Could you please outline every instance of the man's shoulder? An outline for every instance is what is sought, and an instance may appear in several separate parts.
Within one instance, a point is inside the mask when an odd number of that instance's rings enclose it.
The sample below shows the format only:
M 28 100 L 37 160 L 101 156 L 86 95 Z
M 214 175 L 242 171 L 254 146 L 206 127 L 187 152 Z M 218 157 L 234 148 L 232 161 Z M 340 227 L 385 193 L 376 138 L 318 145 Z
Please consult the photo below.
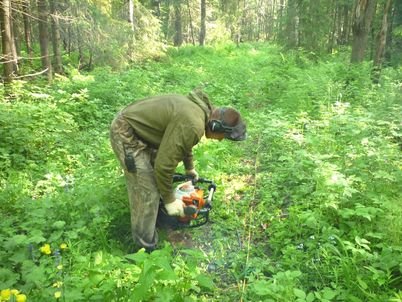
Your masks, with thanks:
M 166 94 L 162 95 L 158 95 L 151 97 L 147 98 L 147 100 L 162 101 L 183 101 L 187 100 L 188 102 L 188 97 L 184 95 L 176 94 Z

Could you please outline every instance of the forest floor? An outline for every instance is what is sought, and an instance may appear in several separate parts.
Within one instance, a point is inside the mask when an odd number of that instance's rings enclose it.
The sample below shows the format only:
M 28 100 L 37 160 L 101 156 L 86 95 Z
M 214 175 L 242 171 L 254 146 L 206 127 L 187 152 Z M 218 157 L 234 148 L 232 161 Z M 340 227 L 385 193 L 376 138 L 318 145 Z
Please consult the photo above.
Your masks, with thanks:
M 373 84 L 370 77 L 371 64 L 350 65 L 348 52 L 321 56 L 301 51 L 288 53 L 276 46 L 259 43 L 198 48 L 190 46 L 171 50 L 157 62 L 149 62 L 118 72 L 105 67 L 83 74 L 71 68 L 66 76 L 57 78 L 51 86 L 39 81 L 15 81 L 13 99 L 1 98 L 0 103 L 0 259 L 0 290 L 18 290 L 27 295 L 29 301 L 51 301 L 57 296 L 66 301 L 280 301 L 329 302 L 402 301 L 402 193 L 401 112 L 401 68 L 384 68 L 380 84 Z M 130 216 L 124 177 L 109 144 L 109 125 L 115 114 L 128 103 L 147 96 L 173 92 L 185 94 L 201 85 L 217 106 L 232 106 L 239 110 L 247 124 L 249 137 L 243 142 L 218 142 L 203 139 L 193 150 L 198 173 L 218 184 L 209 223 L 198 228 L 161 232 L 159 249 L 149 254 L 142 251 L 134 253 L 130 229 Z M 177 172 L 184 172 L 180 165 Z

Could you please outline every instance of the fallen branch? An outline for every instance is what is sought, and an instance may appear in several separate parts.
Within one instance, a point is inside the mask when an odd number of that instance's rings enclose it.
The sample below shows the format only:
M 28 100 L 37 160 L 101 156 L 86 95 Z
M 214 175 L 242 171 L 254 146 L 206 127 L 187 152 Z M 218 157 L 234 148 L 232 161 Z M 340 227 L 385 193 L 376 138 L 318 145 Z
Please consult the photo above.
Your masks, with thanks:
M 46 68 L 46 69 L 39 72 L 33 74 L 29 74 L 16 77 L 13 77 L 13 79 L 19 79 L 27 77 L 31 77 L 39 75 L 44 73 L 48 71 L 49 68 Z

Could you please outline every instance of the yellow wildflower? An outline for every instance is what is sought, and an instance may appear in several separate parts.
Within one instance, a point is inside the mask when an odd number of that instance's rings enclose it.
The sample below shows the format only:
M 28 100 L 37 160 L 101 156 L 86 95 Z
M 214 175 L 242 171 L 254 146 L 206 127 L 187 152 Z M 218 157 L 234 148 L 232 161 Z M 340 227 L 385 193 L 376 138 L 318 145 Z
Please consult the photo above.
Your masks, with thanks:
M 50 255 L 51 253 L 51 249 L 49 244 L 44 244 L 40 249 L 40 250 L 43 254 Z
M 0 295 L 0 300 L 3 301 L 3 300 L 6 301 L 10 299 L 11 293 L 10 289 L 3 289 L 5 290 L 1 290 Z
M 60 249 L 63 250 L 67 249 L 68 245 L 66 243 L 62 243 L 61 245 L 60 243 Z
M 57 267 L 58 270 L 62 270 L 63 269 L 63 265 L 61 264 L 60 263 Z
M 56 291 L 54 294 L 55 298 L 58 299 L 60 298 L 62 293 L 60 292 L 62 291 Z
M 57 287 L 58 288 L 62 286 L 63 284 L 64 283 L 60 281 L 56 281 L 58 282 L 53 283 L 53 287 Z
M 10 292 L 11 294 L 16 296 L 17 295 L 19 294 L 19 290 L 15 289 L 12 289 Z
M 25 302 L 27 299 L 26 295 L 24 294 L 18 294 L 16 297 L 16 302 Z

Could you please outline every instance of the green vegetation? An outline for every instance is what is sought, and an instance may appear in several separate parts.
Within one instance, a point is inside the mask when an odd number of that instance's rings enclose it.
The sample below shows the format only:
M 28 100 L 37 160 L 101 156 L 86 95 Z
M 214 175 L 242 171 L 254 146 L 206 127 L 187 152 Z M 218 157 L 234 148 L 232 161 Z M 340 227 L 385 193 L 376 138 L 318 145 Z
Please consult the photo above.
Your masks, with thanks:
M 401 112 L 402 68 L 383 68 L 380 84 L 374 85 L 370 78 L 371 64 L 349 65 L 349 53 L 339 53 L 318 58 L 311 53 L 283 52 L 277 47 L 264 44 L 242 44 L 238 47 L 228 44 L 224 46 L 199 48 L 192 46 L 171 49 L 157 62 L 148 62 L 117 73 L 103 66 L 86 74 L 71 69 L 66 76 L 58 76 L 53 83 L 13 81 L 12 98 L 0 97 L 0 287 L 3 302 L 9 293 L 4 289 L 16 289 L 32 301 L 208 301 L 402 301 L 402 156 Z M 218 186 L 210 224 L 197 229 L 179 231 L 193 238 L 192 246 L 185 248 L 162 239 L 160 249 L 150 254 L 143 252 L 131 253 L 130 225 L 125 182 L 108 141 L 109 124 L 118 110 L 131 101 L 149 95 L 173 92 L 186 94 L 201 84 L 216 105 L 231 105 L 240 109 L 248 124 L 249 139 L 242 143 L 203 141 L 195 148 L 197 169 L 203 176 L 214 180 Z

